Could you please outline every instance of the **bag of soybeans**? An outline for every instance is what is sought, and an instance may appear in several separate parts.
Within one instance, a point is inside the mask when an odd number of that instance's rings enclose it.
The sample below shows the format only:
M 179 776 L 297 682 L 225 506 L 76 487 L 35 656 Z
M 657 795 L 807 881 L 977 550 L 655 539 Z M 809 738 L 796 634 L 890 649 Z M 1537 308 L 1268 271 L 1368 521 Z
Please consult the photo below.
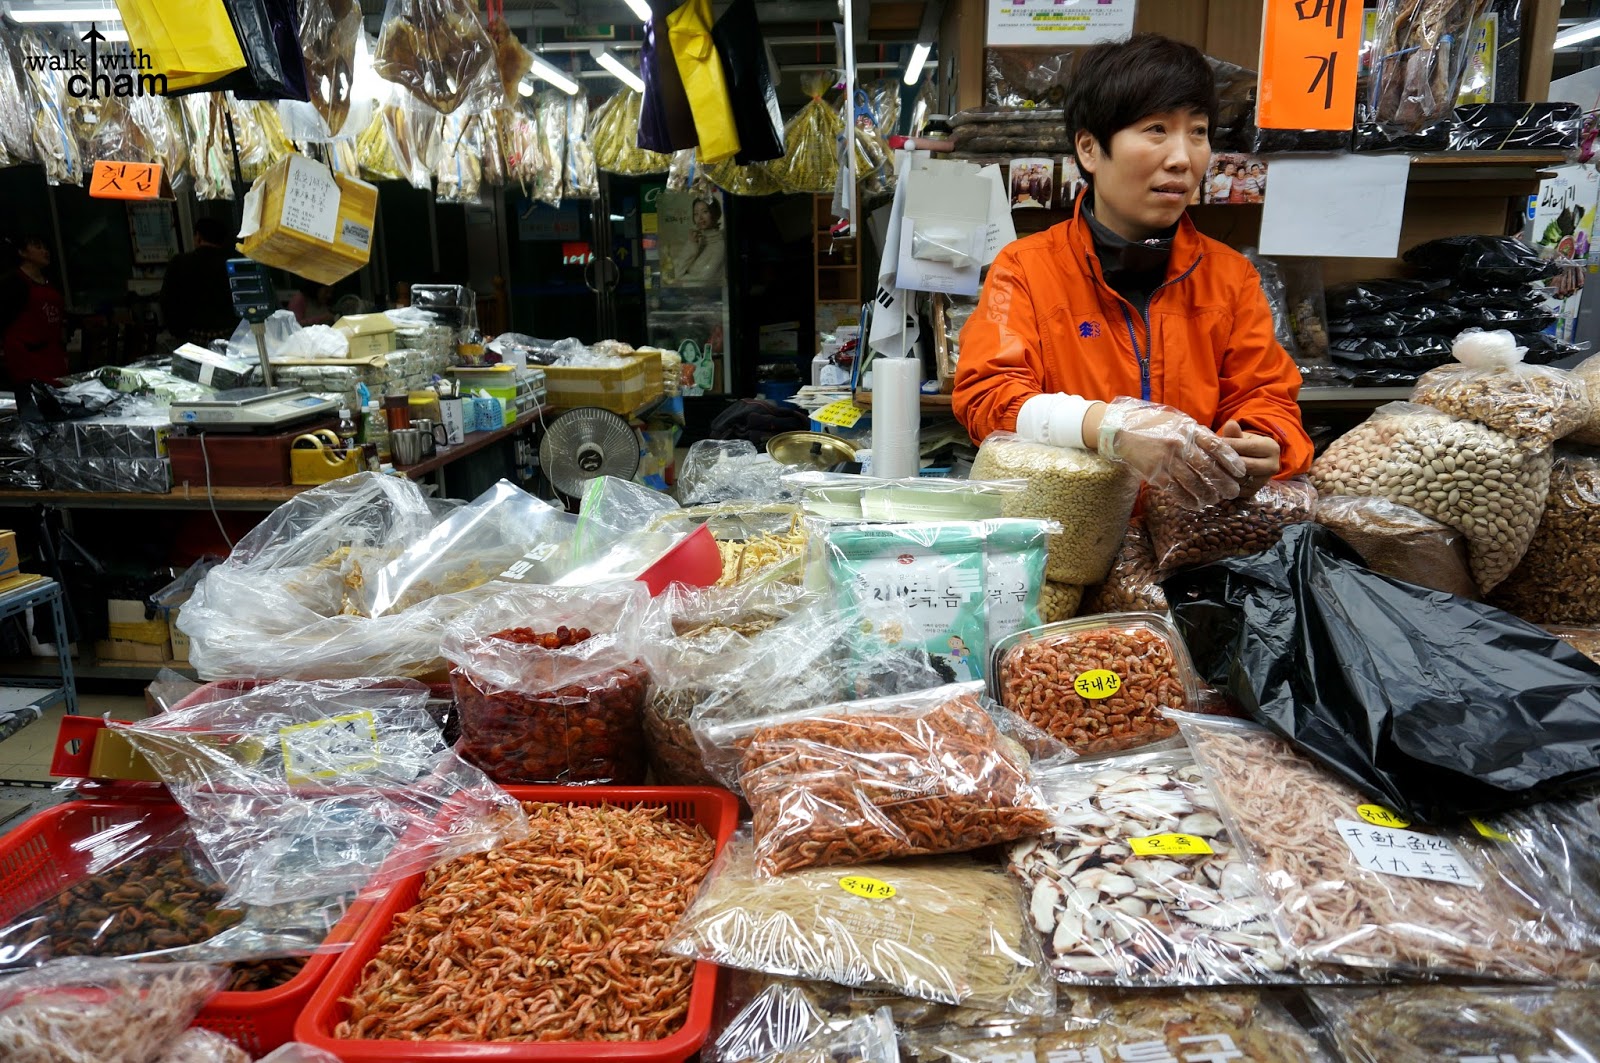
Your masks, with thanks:
M 1333 442 L 1312 466 L 1311 479 L 1320 494 L 1387 498 L 1461 532 L 1467 539 L 1472 575 L 1481 592 L 1487 593 L 1508 576 L 1522 559 L 1541 519 L 1550 485 L 1551 449 L 1536 449 L 1480 422 L 1451 416 L 1432 407 L 1410 403 L 1392 403 L 1379 408 L 1372 417 Z

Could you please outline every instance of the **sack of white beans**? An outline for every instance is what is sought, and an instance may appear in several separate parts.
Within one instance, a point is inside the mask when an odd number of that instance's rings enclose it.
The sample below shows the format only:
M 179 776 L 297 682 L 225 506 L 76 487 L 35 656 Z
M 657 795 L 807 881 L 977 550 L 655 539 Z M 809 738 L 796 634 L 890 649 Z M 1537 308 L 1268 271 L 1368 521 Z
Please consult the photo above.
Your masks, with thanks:
M 1533 449 L 1476 421 L 1459 419 L 1427 406 L 1393 402 L 1378 409 L 1373 416 L 1334 442 L 1314 463 L 1310 478 L 1321 494 L 1388 498 L 1460 531 L 1467 539 L 1473 577 L 1484 594 L 1499 584 L 1521 561 L 1541 520 L 1549 490 L 1552 459 L 1550 449 Z

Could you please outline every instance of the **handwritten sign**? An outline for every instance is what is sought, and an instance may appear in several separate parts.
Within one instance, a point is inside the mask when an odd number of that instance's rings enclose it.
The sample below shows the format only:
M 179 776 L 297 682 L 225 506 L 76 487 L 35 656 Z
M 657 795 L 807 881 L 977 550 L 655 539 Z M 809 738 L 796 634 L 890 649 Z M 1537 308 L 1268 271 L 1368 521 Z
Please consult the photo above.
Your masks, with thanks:
M 1408 830 L 1378 828 L 1359 821 L 1336 818 L 1336 829 L 1357 863 L 1364 869 L 1383 874 L 1477 887 L 1481 884 L 1473 868 L 1449 842 L 1436 836 Z
M 1262 128 L 1304 130 L 1342 130 L 1352 128 L 1361 44 L 1362 3 L 1358 0 L 1267 0 L 1263 25 L 1257 123 Z
M 96 161 L 92 172 L 89 195 L 93 198 L 128 200 L 146 200 L 159 198 L 162 182 L 162 166 L 158 163 Z
M 381 763 L 374 717 L 370 711 L 361 710 L 307 723 L 279 728 L 279 738 L 287 781 L 292 785 L 318 780 L 326 780 L 371 770 Z
M 281 212 L 281 224 L 285 228 L 294 230 L 331 244 L 334 240 L 340 200 L 340 191 L 336 180 L 327 167 L 302 156 L 291 156 L 284 191 Z

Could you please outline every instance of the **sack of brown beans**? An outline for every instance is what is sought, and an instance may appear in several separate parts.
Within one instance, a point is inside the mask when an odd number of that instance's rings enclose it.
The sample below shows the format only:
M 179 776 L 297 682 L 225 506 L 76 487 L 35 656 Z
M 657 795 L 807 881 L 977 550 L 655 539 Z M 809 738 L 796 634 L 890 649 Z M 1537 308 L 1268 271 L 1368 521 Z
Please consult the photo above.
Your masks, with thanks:
M 1477 422 L 1455 418 L 1429 407 L 1395 402 L 1378 409 L 1373 416 L 1334 442 L 1313 464 L 1310 478 L 1321 494 L 1386 497 L 1460 531 L 1467 539 L 1472 575 L 1481 593 L 1496 587 L 1521 560 L 1537 528 L 1549 488 L 1551 451 L 1531 449 L 1502 433 Z
M 1590 414 L 1584 425 L 1566 437 L 1569 442 L 1588 445 L 1600 445 L 1600 354 L 1586 359 L 1571 370 L 1571 375 L 1584 384 L 1591 399 Z
M 1055 623 L 1077 616 L 1086 588 L 1069 584 L 1046 581 L 1040 593 L 1039 616 L 1042 623 Z
M 1467 329 L 1456 337 L 1451 350 L 1458 363 L 1430 370 L 1417 380 L 1411 400 L 1480 423 L 1538 447 L 1546 447 L 1585 426 L 1593 414 L 1586 385 L 1572 374 L 1556 368 L 1524 365 L 1524 353 L 1508 330 Z
M 1336 496 L 1324 495 L 1318 498 L 1314 520 L 1330 529 L 1360 554 L 1368 568 L 1382 575 L 1464 597 L 1476 598 L 1479 592 L 1471 574 L 1466 539 L 1461 533 L 1414 510 L 1381 497 Z
M 1163 714 L 1165 710 L 1185 711 L 1198 702 L 1199 684 L 1185 646 L 1170 623 L 1152 613 L 1128 613 L 1086 617 L 1018 633 L 1001 642 L 994 653 L 995 673 L 990 682 L 1003 706 L 1060 741 L 1080 755 L 1130 749 L 1173 736 L 1177 726 Z
M 1253 493 L 1196 511 L 1186 508 L 1172 489 L 1152 487 L 1145 496 L 1145 514 L 1157 567 L 1163 573 L 1228 558 L 1256 553 L 1276 545 L 1288 525 L 1311 520 L 1316 500 L 1316 490 L 1304 479 L 1272 480 Z
M 1533 623 L 1588 625 L 1600 623 L 1600 449 L 1556 447 L 1547 502 L 1539 526 L 1520 565 L 1495 591 L 1490 602 Z
M 1079 610 L 1080 615 L 1129 612 L 1166 613 L 1168 603 L 1160 583 L 1161 574 L 1156 562 L 1148 531 L 1143 516 L 1135 516 L 1129 523 L 1109 573 L 1102 583 L 1089 589 Z
M 1055 520 L 1064 530 L 1051 536 L 1045 575 L 1049 581 L 1083 586 L 1104 580 L 1138 493 L 1139 479 L 1123 464 L 1108 461 L 1086 451 L 1031 442 L 1011 433 L 994 433 L 985 438 L 970 473 L 973 480 L 1023 480 L 1028 484 L 1022 492 L 1008 493 L 1001 504 L 1003 516 Z

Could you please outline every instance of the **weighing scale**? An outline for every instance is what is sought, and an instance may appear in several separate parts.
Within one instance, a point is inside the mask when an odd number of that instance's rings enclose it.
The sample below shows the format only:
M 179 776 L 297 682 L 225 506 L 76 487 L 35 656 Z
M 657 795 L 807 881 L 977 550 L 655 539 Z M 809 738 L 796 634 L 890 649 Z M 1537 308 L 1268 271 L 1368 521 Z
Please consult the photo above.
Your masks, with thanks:
M 338 413 L 335 401 L 306 393 L 301 388 L 273 388 L 253 387 L 220 392 L 211 398 L 171 402 L 170 419 L 173 424 L 209 431 L 270 433 L 284 431 L 304 422 L 323 420 Z

